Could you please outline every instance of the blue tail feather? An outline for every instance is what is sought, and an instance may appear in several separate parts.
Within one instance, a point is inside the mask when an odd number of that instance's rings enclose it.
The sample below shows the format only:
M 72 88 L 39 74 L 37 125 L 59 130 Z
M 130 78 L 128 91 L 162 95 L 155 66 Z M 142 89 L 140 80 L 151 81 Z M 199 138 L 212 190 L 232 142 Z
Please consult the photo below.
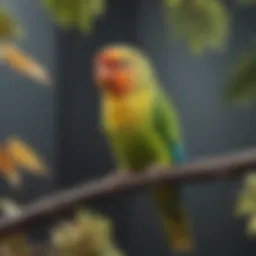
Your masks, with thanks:
M 174 159 L 175 164 L 183 164 L 185 162 L 186 158 L 185 152 L 183 146 L 180 144 L 173 144 L 171 147 L 172 158 Z

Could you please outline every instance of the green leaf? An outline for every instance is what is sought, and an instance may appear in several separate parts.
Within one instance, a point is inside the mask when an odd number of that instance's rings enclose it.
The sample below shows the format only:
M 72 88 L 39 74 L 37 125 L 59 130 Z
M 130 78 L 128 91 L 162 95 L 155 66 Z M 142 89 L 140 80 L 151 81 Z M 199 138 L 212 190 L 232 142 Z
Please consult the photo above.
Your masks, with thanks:
M 3 8 L 0 8 L 0 39 L 6 39 L 19 38 L 23 36 L 24 36 L 24 32 L 21 27 L 21 26 L 7 10 Z
M 106 0 L 42 0 L 46 9 L 55 22 L 61 27 L 65 29 L 74 29 L 83 33 L 90 33 L 93 29 L 95 21 L 105 13 L 106 9 Z
M 256 173 L 252 172 L 247 175 L 244 181 L 242 189 L 239 194 L 238 197 L 236 204 L 235 211 L 235 216 L 238 217 L 246 217 L 247 219 L 247 225 L 246 230 L 247 234 L 251 236 L 255 236 L 256 234 Z
M 256 173 L 254 172 L 250 172 L 250 174 L 249 172 L 245 178 L 244 183 L 245 188 L 249 191 L 252 191 L 256 197 Z
M 255 102 L 256 98 L 256 50 L 250 50 L 243 53 L 242 54 L 235 65 L 231 69 L 231 71 L 225 87 L 224 92 L 223 98 L 225 103 L 229 105 L 234 103 L 240 105 L 245 106 L 249 106 Z
M 58 225 L 52 230 L 51 235 L 53 245 L 59 253 L 63 256 L 85 256 L 83 255 L 92 256 L 121 256 L 125 255 L 115 246 L 112 230 L 112 223 L 107 217 L 89 210 L 79 210 L 75 215 L 74 220 L 68 222 L 62 223 Z
M 248 235 L 251 236 L 255 236 L 256 234 L 256 214 L 255 214 L 250 217 L 248 222 L 247 223 L 247 230 L 246 230 Z
M 186 41 L 191 52 L 193 53 L 200 54 L 209 49 L 221 50 L 225 49 L 229 35 L 230 13 L 220 0 L 164 0 L 164 6 L 166 19 L 172 30 L 175 39 L 181 39 Z
M 256 213 L 256 201 L 251 198 L 246 192 L 244 192 L 240 194 L 238 198 L 235 210 L 235 215 L 236 217 L 240 217 L 247 216 L 251 214 Z

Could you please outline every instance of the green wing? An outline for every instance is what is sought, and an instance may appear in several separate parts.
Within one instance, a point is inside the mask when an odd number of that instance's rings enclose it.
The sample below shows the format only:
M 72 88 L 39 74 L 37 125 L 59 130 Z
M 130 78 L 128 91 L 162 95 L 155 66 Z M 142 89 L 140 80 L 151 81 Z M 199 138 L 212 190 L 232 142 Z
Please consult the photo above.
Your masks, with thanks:
M 181 129 L 179 122 L 178 114 L 172 101 L 166 98 L 163 92 L 159 92 L 159 95 L 156 100 L 155 105 L 155 110 L 153 116 L 156 130 L 167 145 L 168 149 L 169 149 L 170 155 L 174 160 L 175 164 L 183 163 L 185 160 L 185 156 L 184 149 L 182 143 Z

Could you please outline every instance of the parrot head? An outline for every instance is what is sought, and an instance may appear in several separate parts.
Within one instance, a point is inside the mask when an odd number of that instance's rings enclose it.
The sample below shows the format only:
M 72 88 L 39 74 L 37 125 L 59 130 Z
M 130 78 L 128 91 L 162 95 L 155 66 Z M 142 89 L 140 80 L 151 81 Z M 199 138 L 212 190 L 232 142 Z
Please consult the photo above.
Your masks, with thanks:
M 149 74 L 151 74 L 149 62 L 146 58 L 141 52 L 133 47 L 124 45 L 112 45 L 104 48 L 97 53 L 94 58 L 93 65 L 93 76 L 96 83 L 100 90 L 114 96 L 125 96 L 141 89 L 149 85 L 150 78 Z

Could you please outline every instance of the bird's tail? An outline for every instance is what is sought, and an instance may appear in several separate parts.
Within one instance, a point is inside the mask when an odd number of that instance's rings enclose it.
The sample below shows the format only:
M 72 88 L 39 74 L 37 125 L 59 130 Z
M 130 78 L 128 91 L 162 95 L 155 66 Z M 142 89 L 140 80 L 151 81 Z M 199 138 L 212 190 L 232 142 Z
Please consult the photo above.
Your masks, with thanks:
M 189 253 L 194 252 L 195 248 L 193 237 L 188 214 L 183 206 L 178 189 L 168 186 L 169 187 L 158 188 L 154 190 L 153 195 L 154 200 L 159 210 L 160 216 L 166 232 L 170 248 L 178 253 Z
M 192 236 L 190 228 L 187 217 L 185 211 L 180 210 L 179 217 L 175 217 L 170 215 L 162 215 L 164 227 L 167 233 L 169 241 L 170 247 L 174 250 L 179 253 L 188 253 L 194 251 L 194 241 L 192 240 Z

